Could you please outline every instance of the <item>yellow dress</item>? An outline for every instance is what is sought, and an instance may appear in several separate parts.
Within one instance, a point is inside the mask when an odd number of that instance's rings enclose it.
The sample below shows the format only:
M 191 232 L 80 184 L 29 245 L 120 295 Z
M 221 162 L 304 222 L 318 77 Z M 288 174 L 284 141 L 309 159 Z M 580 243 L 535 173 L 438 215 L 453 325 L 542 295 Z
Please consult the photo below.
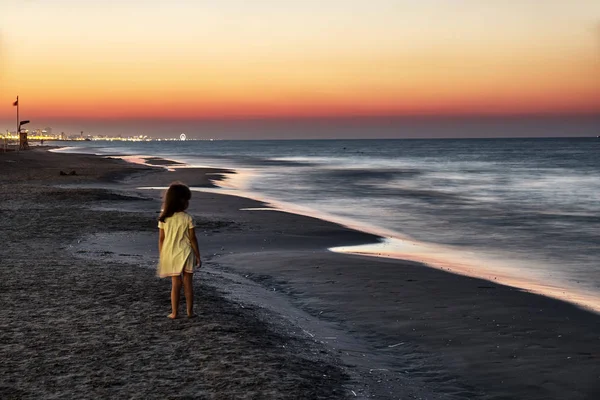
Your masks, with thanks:
M 194 263 L 194 256 L 189 235 L 189 229 L 194 228 L 194 223 L 192 217 L 188 214 L 184 212 L 176 212 L 173 216 L 166 218 L 164 223 L 159 221 L 158 228 L 164 230 L 165 236 L 160 254 L 157 274 L 161 277 L 177 276 L 183 271 L 193 273 Z

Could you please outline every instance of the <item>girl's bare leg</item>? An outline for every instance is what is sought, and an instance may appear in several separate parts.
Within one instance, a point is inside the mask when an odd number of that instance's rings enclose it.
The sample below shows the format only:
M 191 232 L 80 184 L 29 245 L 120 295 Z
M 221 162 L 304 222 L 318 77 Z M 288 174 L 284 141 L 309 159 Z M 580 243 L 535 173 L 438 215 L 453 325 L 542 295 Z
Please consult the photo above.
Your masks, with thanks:
M 179 300 L 181 288 L 181 276 L 173 276 L 172 279 L 171 301 L 172 309 L 172 313 L 168 317 L 172 319 L 178 318 L 177 317 L 179 305 Z
M 184 271 L 183 274 L 183 282 L 185 298 L 186 298 L 187 314 L 188 317 L 194 317 L 193 308 L 194 295 L 193 288 L 193 273 L 188 273 Z

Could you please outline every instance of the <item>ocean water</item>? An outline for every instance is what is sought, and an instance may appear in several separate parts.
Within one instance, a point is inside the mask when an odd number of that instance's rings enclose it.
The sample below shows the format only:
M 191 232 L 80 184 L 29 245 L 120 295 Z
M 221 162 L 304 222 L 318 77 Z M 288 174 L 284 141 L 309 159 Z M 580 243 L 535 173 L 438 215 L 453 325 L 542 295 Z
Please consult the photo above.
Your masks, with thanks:
M 592 138 L 546 139 L 484 139 L 227 141 L 149 142 L 82 142 L 67 151 L 107 154 L 159 156 L 198 166 L 235 168 L 244 179 L 233 179 L 225 184 L 228 190 L 340 222 L 387 237 L 380 246 L 338 250 L 409 258 L 548 294 L 600 310 L 600 139 Z

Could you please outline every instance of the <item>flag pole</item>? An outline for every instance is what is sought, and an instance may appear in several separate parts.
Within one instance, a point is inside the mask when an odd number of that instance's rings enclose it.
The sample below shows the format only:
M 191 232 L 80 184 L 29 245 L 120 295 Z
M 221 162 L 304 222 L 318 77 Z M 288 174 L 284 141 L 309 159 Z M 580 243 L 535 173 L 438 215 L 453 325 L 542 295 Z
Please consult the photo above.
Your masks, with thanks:
M 16 122 L 17 126 L 16 133 L 17 131 L 17 137 L 19 141 L 19 145 L 18 149 L 20 150 L 21 145 L 20 144 L 20 136 L 19 117 L 19 97 L 17 96 L 16 104 L 17 108 L 17 118 Z

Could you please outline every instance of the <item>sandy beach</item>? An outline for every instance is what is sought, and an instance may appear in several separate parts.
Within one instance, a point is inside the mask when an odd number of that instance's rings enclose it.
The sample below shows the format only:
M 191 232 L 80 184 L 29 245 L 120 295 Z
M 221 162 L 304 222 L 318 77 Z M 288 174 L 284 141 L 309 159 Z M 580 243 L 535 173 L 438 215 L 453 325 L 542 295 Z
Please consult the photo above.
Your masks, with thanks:
M 194 192 L 189 212 L 195 217 L 205 267 L 195 276 L 198 319 L 168 321 L 170 282 L 155 277 L 157 212 L 160 206 L 160 190 L 144 190 L 140 187 L 163 187 L 177 179 L 197 188 L 215 188 L 214 181 L 235 170 L 181 168 L 159 159 L 148 160 L 155 168 L 97 156 L 51 153 L 40 147 L 27 152 L 0 154 L 0 224 L 2 235 L 0 279 L 0 397 L 11 399 L 56 398 L 153 398 L 328 399 L 357 398 L 406 399 L 594 399 L 600 397 L 600 316 L 571 304 L 470 277 L 454 275 L 413 262 L 340 254 L 326 250 L 331 247 L 374 242 L 379 238 L 318 219 L 271 210 L 254 200 L 207 191 Z

